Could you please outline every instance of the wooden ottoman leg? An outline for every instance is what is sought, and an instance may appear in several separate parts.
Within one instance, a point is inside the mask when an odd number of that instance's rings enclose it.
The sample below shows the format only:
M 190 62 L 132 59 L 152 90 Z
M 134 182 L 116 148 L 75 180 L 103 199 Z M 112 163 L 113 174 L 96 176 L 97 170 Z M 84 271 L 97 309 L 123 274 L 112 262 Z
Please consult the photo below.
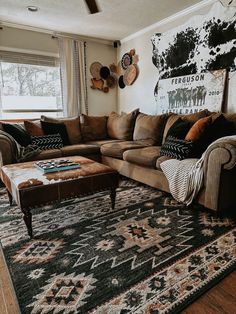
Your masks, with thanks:
M 12 207 L 13 201 L 13 199 L 11 194 L 7 189 L 7 192 L 9 200 L 9 203 Z
M 24 209 L 26 210 L 22 210 L 24 215 L 23 218 L 27 228 L 28 234 L 31 237 L 29 238 L 33 238 L 32 222 L 32 215 L 30 211 L 31 210 Z
M 110 194 L 112 209 L 116 208 L 115 207 L 116 193 L 116 188 L 112 187 L 111 190 Z

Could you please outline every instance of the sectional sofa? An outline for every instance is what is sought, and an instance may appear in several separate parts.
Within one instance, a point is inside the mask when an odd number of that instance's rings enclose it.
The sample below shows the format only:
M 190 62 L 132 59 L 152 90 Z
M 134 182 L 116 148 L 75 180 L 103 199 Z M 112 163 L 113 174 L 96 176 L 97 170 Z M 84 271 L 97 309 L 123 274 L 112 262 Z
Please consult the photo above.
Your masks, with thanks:
M 33 158 L 33 160 L 47 159 L 77 155 L 85 156 L 92 159 L 99 161 L 117 170 L 122 175 L 146 184 L 164 191 L 169 192 L 169 188 L 167 180 L 160 167 L 161 162 L 170 158 L 166 156 L 160 156 L 160 152 L 161 146 L 165 141 L 166 136 L 169 129 L 180 116 L 175 114 L 153 115 L 146 115 L 136 110 L 128 114 L 124 114 L 119 115 L 114 112 L 108 116 L 96 117 L 81 115 L 80 117 L 72 119 L 56 119 L 43 116 L 41 120 L 46 122 L 58 124 L 63 123 L 66 127 L 70 144 L 58 149 L 44 150 Z M 231 210 L 236 208 L 235 186 L 236 186 L 236 141 L 229 140 L 212 146 L 205 159 L 204 166 L 204 185 L 197 198 L 198 202 L 208 208 L 220 212 Z M 14 144 L 0 125 L 0 166 L 13 163 L 15 162 Z M 212 113 L 206 110 L 197 113 L 181 116 L 184 121 L 188 121 L 193 124 L 201 118 L 211 115 Z M 225 117 L 234 124 L 236 131 L 236 114 L 228 115 L 226 113 Z M 31 122 L 40 126 L 40 120 Z M 25 126 L 23 122 L 17 122 Z

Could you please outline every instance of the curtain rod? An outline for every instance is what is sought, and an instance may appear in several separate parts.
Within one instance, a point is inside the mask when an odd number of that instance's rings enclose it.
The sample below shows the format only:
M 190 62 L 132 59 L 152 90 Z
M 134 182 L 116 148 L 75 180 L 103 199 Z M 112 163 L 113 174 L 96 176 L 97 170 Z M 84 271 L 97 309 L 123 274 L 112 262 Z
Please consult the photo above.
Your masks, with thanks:
M 61 33 L 53 33 L 52 35 L 52 39 L 63 38 L 68 38 L 76 40 L 80 40 L 88 42 L 93 42 L 108 45 L 113 46 L 113 43 L 114 41 L 102 39 L 98 39 L 96 38 L 83 36 L 77 35 L 73 35 Z
M 106 45 L 110 45 L 113 46 L 113 44 L 114 40 L 105 39 L 101 39 L 99 38 L 86 36 L 74 34 L 66 33 L 62 33 L 47 29 L 36 27 L 20 24 L 13 23 L 9 22 L 0 21 L 0 30 L 4 30 L 4 26 L 7 27 L 25 30 L 30 31 L 38 32 L 40 33 L 44 33 L 52 36 L 52 38 L 62 37 L 74 39 L 81 40 L 89 42 L 93 42 L 102 44 Z

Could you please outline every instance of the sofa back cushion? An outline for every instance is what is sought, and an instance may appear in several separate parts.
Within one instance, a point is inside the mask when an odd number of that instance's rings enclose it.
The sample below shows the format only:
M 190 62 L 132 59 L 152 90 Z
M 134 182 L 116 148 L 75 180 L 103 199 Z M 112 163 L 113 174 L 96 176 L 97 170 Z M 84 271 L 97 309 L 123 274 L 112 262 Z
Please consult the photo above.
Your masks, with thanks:
M 84 114 L 80 115 L 80 120 L 82 135 L 84 141 L 101 140 L 105 139 L 108 137 L 107 132 L 107 116 L 88 116 Z
M 53 123 L 49 122 L 41 121 L 42 127 L 45 134 L 46 135 L 56 134 L 60 134 L 60 135 L 62 139 L 64 147 L 65 146 L 70 144 L 68 136 L 66 127 L 64 123 Z
M 135 124 L 133 138 L 133 140 L 142 140 L 151 139 L 153 140 L 155 144 L 160 145 L 162 141 L 163 133 L 165 125 L 168 115 L 165 114 L 161 115 L 149 115 L 142 113 L 140 113 L 137 117 Z
M 169 129 L 167 133 L 166 138 L 171 135 L 172 136 L 180 139 L 184 139 L 186 135 L 189 131 L 192 125 L 191 123 L 187 121 L 183 121 L 182 118 L 178 118 L 172 125 Z
M 16 142 L 18 142 L 20 145 L 25 147 L 31 144 L 31 138 L 29 134 L 27 133 L 22 124 L 21 125 L 17 123 L 2 123 L 2 127 L 4 131 L 12 136 Z
M 26 120 L 25 119 L 24 124 L 25 129 L 29 135 L 34 136 L 43 136 L 44 134 L 44 132 L 41 125 L 41 121 L 40 120 L 30 121 Z
M 236 132 L 236 113 L 231 113 L 233 114 L 223 114 L 226 120 L 231 122 L 234 124 L 234 128 Z
M 203 134 L 195 143 L 194 148 L 194 154 L 196 157 L 200 157 L 210 144 L 219 138 L 236 134 L 236 133 L 233 122 L 226 119 L 223 114 L 218 113 L 212 116 L 212 124 L 208 125 Z
M 119 114 L 115 112 L 113 112 L 109 115 L 107 125 L 108 136 L 113 139 L 128 140 L 132 140 L 133 138 L 133 133 L 134 129 L 135 121 L 139 112 L 139 109 L 137 109 L 128 114 L 124 113 Z
M 169 117 L 166 123 L 163 135 L 163 138 L 162 143 L 166 142 L 165 141 L 165 139 L 170 128 L 181 116 L 182 120 L 190 122 L 192 124 L 193 124 L 198 120 L 201 118 L 205 117 L 210 115 L 210 112 L 207 110 L 202 110 L 202 111 L 195 113 L 186 115 L 172 114 Z
M 41 116 L 41 121 L 53 123 L 64 123 L 68 136 L 70 145 L 71 144 L 77 144 L 81 142 L 82 140 L 82 136 L 80 126 L 80 119 L 79 117 L 69 118 L 53 118 L 45 116 Z

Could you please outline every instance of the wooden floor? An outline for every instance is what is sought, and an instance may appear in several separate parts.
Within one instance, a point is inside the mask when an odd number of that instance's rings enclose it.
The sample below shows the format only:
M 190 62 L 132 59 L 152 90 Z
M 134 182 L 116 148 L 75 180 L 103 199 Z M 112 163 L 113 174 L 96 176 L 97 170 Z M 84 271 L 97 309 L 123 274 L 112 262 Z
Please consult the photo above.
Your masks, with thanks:
M 9 273 L 6 265 L 5 262 L 1 246 L 0 248 L 0 314 L 16 314 L 20 313 L 18 305 L 16 299 L 15 293 L 13 288 L 12 285 Z
M 229 275 L 211 289 L 206 293 L 204 294 L 192 304 L 183 311 L 182 314 L 236 314 L 236 271 L 235 271 Z
M 182 314 L 236 314 L 236 270 L 219 283 L 183 311 Z M 2 250 L 0 247 L 0 314 L 16 314 L 20 313 L 11 281 L 4 259 Z

